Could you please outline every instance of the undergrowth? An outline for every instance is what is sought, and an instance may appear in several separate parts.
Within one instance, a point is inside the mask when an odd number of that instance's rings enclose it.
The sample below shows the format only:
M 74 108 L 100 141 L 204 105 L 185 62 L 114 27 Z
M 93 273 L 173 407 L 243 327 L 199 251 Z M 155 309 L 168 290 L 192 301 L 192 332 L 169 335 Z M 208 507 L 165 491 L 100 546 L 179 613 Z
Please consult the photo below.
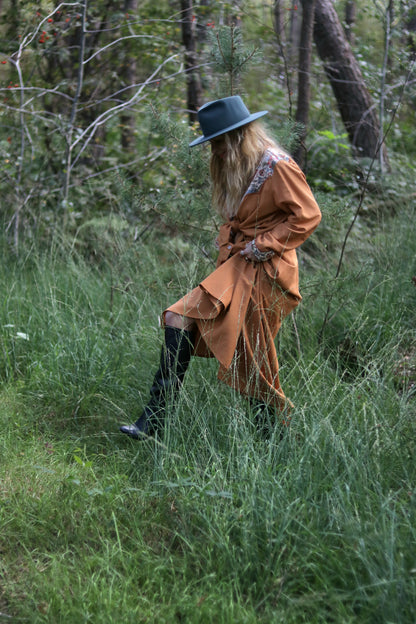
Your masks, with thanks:
M 322 233 L 300 253 L 303 301 L 293 318 L 286 319 L 277 341 L 283 388 L 295 405 L 290 426 L 281 440 L 277 430 L 267 442 L 257 436 L 246 400 L 216 381 L 216 362 L 193 359 L 177 408 L 169 416 L 163 440 L 136 443 L 118 433 L 118 424 L 134 419 L 147 399 L 147 390 L 157 363 L 162 338 L 158 323 L 159 313 L 212 269 L 212 259 L 195 243 L 172 241 L 153 232 L 136 242 L 132 233 L 112 231 L 111 244 L 98 256 L 85 258 L 83 247 L 58 243 L 48 251 L 31 251 L 18 262 L 2 247 L 0 327 L 1 482 L 0 487 L 0 621 L 126 623 L 150 622 L 378 623 L 412 623 L 416 609 L 415 400 L 416 312 L 414 210 L 408 206 L 401 214 L 364 231 L 353 240 L 339 278 L 334 279 L 337 256 Z

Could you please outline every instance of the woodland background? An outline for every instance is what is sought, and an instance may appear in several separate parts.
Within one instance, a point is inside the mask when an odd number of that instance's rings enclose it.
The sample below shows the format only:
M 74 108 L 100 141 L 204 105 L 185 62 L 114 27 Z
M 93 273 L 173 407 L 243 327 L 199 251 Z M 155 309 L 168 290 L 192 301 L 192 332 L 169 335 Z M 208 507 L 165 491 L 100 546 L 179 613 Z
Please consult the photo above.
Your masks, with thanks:
M 158 622 L 411 623 L 416 610 L 415 401 L 416 366 L 415 107 L 416 4 L 414 0 L 337 1 L 325 0 L 148 1 L 46 2 L 0 0 L 0 293 L 0 622 Z M 193 360 L 177 409 L 172 411 L 163 440 L 138 445 L 118 434 L 118 423 L 130 422 L 144 404 L 161 345 L 158 314 L 216 266 L 214 241 L 220 221 L 210 208 L 209 147 L 189 149 L 188 142 L 200 134 L 194 111 L 207 100 L 240 93 L 251 111 L 268 109 L 267 126 L 302 167 L 324 213 L 320 227 L 300 250 L 302 305 L 285 323 L 277 339 L 283 388 L 295 405 L 291 425 L 281 441 L 277 430 L 269 441 L 258 439 L 246 401 L 216 381 L 216 361 Z

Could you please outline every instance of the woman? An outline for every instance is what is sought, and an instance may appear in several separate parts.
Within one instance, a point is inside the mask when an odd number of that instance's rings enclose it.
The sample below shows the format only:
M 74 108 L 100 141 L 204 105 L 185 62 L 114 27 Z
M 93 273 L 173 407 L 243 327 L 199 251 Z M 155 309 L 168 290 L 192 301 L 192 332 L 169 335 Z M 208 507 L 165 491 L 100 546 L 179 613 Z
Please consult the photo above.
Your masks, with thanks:
M 192 355 L 217 358 L 219 365 L 218 378 L 250 398 L 265 419 L 269 409 L 275 408 L 281 413 L 290 406 L 280 386 L 276 351 L 274 341 L 282 321 L 300 302 L 296 249 L 317 227 L 321 219 L 321 213 L 303 174 L 296 164 L 266 133 L 258 121 L 267 111 L 250 114 L 239 95 L 206 103 L 197 113 L 203 136 L 193 141 L 190 147 L 210 141 L 212 151 L 210 166 L 213 188 L 213 203 L 223 219 L 217 241 L 219 252 L 216 269 L 194 289 L 163 312 L 165 339 L 159 367 L 150 390 L 151 398 L 140 417 L 134 424 L 120 427 L 122 432 L 136 439 L 143 438 L 159 429 L 163 421 L 168 394 L 175 397 L 181 385 Z

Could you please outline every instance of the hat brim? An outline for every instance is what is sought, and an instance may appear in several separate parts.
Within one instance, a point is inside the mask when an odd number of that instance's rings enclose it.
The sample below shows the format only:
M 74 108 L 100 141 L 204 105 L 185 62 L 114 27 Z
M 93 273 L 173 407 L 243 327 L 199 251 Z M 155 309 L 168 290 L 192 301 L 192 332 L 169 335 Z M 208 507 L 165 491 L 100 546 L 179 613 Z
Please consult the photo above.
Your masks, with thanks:
M 189 143 L 189 148 L 203 143 L 237 128 L 248 124 L 257 119 L 267 114 L 270 111 L 261 111 L 256 113 L 251 114 L 243 120 L 225 128 L 225 129 L 215 133 L 208 136 L 204 136 L 200 137 Z

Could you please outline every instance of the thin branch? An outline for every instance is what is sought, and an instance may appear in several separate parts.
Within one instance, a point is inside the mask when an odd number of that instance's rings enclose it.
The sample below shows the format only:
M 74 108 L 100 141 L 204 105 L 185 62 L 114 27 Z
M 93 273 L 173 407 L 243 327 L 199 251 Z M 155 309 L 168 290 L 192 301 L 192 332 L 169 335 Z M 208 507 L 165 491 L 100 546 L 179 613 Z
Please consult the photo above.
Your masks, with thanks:
M 81 2 L 69 3 L 63 2 L 65 3 L 60 3 L 57 7 L 44 18 L 41 20 L 35 30 L 25 36 L 22 40 L 19 47 L 19 51 L 21 51 L 27 46 L 31 44 L 37 36 L 43 25 L 47 23 L 49 19 L 51 19 L 53 15 L 60 11 L 61 7 L 77 7 L 83 4 Z
M 99 49 L 95 52 L 88 58 L 83 61 L 84 65 L 88 64 L 93 58 L 100 54 L 107 49 L 117 44 L 121 41 L 125 41 L 128 39 L 138 39 L 147 38 L 154 39 L 165 42 L 165 39 L 161 37 L 157 37 L 153 35 L 127 35 L 129 36 L 124 36 L 117 39 L 113 41 Z M 91 32 L 90 30 L 85 32 Z
M 87 137 L 85 142 L 73 163 L 69 165 L 71 170 L 93 137 L 98 127 L 102 125 L 121 111 L 130 107 L 134 102 L 139 101 L 139 96 L 147 85 L 155 79 L 155 77 L 162 67 L 176 57 L 178 55 L 173 55 L 164 61 L 149 77 L 145 82 L 141 84 L 140 88 L 129 100 L 118 105 L 101 114 L 84 130 L 70 146 L 71 152 L 76 145 L 86 137 Z M 144 96 L 140 99 L 143 99 L 147 96 Z
M 179 70 L 170 74 L 156 78 L 156 76 L 149 81 L 148 79 L 143 83 L 130 84 L 107 96 L 90 104 L 85 105 L 81 110 L 85 110 L 92 107 L 95 107 L 109 101 L 114 101 L 117 96 L 131 89 L 141 87 L 146 84 L 148 87 L 151 83 L 166 81 L 176 77 L 196 70 L 203 67 L 211 66 L 214 62 L 206 62 L 184 69 L 182 65 Z M 169 61 L 179 56 L 178 54 L 170 57 Z M 120 103 L 125 100 L 118 99 Z

